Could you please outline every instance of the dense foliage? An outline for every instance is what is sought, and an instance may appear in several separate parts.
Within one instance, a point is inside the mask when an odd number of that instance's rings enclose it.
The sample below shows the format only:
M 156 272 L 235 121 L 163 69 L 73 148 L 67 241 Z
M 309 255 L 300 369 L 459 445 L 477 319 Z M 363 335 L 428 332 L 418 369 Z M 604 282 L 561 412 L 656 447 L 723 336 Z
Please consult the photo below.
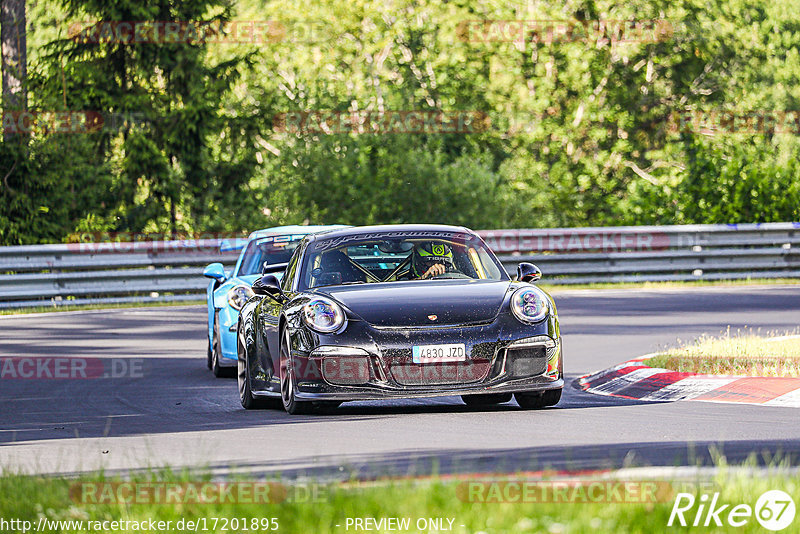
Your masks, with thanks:
M 800 7 L 792 0 L 658 0 L 541 2 L 404 0 L 308 0 L 304 2 L 200 0 L 28 0 L 29 107 L 34 112 L 87 111 L 104 116 L 104 128 L 65 134 L 38 128 L 32 135 L 0 145 L 0 244 L 62 241 L 77 231 L 172 232 L 240 231 L 284 223 L 449 222 L 476 228 L 743 222 L 800 220 L 800 129 L 759 122 L 727 124 L 711 111 L 774 117 L 800 108 Z M 340 113 L 406 111 L 476 112 L 487 118 L 476 131 L 355 132 L 281 129 L 280 114 L 316 110 Z M 81 39 L 70 29 L 87 21 L 202 21 L 234 21 L 206 40 L 125 43 L 115 39 Z M 572 32 L 549 35 L 545 23 L 528 24 L 524 40 L 510 41 L 510 25 L 476 21 L 559 21 Z M 259 42 L 248 42 L 242 21 L 271 21 Z M 638 33 L 617 21 L 661 21 Z M 680 116 L 699 117 L 702 110 L 707 121 L 683 123 Z

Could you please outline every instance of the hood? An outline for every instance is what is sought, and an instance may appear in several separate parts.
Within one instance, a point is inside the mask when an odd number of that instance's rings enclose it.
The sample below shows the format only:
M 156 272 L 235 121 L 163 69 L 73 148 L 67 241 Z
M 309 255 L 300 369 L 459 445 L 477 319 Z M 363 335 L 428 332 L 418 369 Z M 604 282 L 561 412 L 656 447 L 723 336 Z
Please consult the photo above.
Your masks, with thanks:
M 225 282 L 225 285 L 232 287 L 240 284 L 251 285 L 263 275 L 259 274 L 251 274 L 249 275 L 241 275 L 234 277 L 232 277 Z M 276 272 L 278 273 L 273 273 L 280 281 L 282 277 L 284 272 Z
M 258 274 L 254 274 L 252 275 L 241 275 L 237 277 L 237 279 L 246 284 L 251 285 L 258 279 L 262 276 Z
M 224 299 L 229 291 L 238 285 L 246 285 L 251 286 L 261 275 L 241 275 L 243 276 L 231 277 L 213 291 L 217 298 Z M 218 302 L 228 302 L 225 300 L 221 300 Z M 219 307 L 220 303 L 216 306 Z
M 261 276 L 256 274 L 257 275 L 243 275 L 232 277 L 225 281 L 223 285 L 219 288 L 225 288 L 226 291 L 229 290 L 238 285 L 252 285 Z
M 409 326 L 457 325 L 492 321 L 498 314 L 509 286 L 509 281 L 463 280 L 428 280 L 422 281 L 398 282 L 317 288 L 316 292 L 329 296 L 337 300 L 358 316 L 367 322 L 378 327 Z M 433 315 L 437 316 L 435 320 L 429 319 Z

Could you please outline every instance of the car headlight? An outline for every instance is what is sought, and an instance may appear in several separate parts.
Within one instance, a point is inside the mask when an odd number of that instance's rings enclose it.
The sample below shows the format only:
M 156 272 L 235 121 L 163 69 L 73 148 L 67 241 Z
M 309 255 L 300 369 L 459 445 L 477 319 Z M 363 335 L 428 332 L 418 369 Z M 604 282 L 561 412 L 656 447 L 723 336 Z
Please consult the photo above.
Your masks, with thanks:
M 329 299 L 322 297 L 314 297 L 303 307 L 303 318 L 308 326 L 314 331 L 325 334 L 333 333 L 339 331 L 345 323 L 346 318 L 343 310 L 337 303 Z
M 515 316 L 521 321 L 525 323 L 535 323 L 540 321 L 545 318 L 548 313 L 550 308 L 548 299 L 544 293 L 539 289 L 535 287 L 524 287 L 515 291 L 511 298 L 511 309 Z
M 243 306 L 254 294 L 251 287 L 243 284 L 233 287 L 228 293 L 228 302 L 230 306 L 236 310 L 240 310 Z

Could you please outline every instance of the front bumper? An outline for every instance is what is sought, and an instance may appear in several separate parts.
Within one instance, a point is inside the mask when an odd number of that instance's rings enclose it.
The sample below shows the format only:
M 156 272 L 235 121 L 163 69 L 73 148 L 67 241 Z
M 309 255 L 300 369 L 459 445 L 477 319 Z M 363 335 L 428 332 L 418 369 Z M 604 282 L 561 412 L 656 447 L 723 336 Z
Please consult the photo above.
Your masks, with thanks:
M 498 320 L 488 325 L 437 329 L 376 329 L 364 324 L 350 324 L 348 340 L 332 336 L 307 339 L 301 334 L 293 345 L 292 360 L 297 386 L 296 397 L 301 400 L 330 400 L 343 401 L 501 393 L 532 392 L 559 389 L 564 387 L 562 347 L 556 319 L 551 319 L 536 326 L 520 326 L 517 322 Z M 465 343 L 467 356 L 465 361 L 456 363 L 414 364 L 411 346 L 435 343 Z M 366 341 L 354 344 L 354 338 Z M 355 329 L 363 330 L 359 336 Z
M 299 400 L 318 401 L 330 400 L 335 401 L 359 401 L 376 400 L 421 398 L 478 394 L 536 392 L 564 388 L 564 378 L 553 381 L 536 383 L 532 382 L 521 383 L 510 382 L 488 386 L 465 386 L 449 389 L 442 388 L 418 390 L 392 390 L 383 388 L 363 387 L 343 387 L 331 386 L 318 391 L 297 391 L 296 396 Z

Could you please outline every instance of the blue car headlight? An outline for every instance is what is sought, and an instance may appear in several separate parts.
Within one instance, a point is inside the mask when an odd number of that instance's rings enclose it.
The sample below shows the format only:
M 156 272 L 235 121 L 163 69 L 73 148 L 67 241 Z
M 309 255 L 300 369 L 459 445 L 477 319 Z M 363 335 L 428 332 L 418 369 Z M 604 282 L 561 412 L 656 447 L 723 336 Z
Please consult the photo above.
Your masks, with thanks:
M 539 289 L 535 287 L 524 287 L 515 291 L 511 298 L 510 305 L 512 311 L 517 318 L 522 322 L 531 324 L 539 322 L 547 316 L 550 308 L 547 296 Z
M 236 310 L 240 310 L 243 306 L 254 294 L 251 287 L 243 284 L 241 284 L 232 288 L 227 294 L 229 306 Z
M 303 308 L 303 318 L 306 324 L 313 330 L 320 333 L 327 334 L 333 333 L 341 330 L 345 323 L 346 319 L 344 312 L 338 304 L 332 300 L 324 297 L 313 297 Z

